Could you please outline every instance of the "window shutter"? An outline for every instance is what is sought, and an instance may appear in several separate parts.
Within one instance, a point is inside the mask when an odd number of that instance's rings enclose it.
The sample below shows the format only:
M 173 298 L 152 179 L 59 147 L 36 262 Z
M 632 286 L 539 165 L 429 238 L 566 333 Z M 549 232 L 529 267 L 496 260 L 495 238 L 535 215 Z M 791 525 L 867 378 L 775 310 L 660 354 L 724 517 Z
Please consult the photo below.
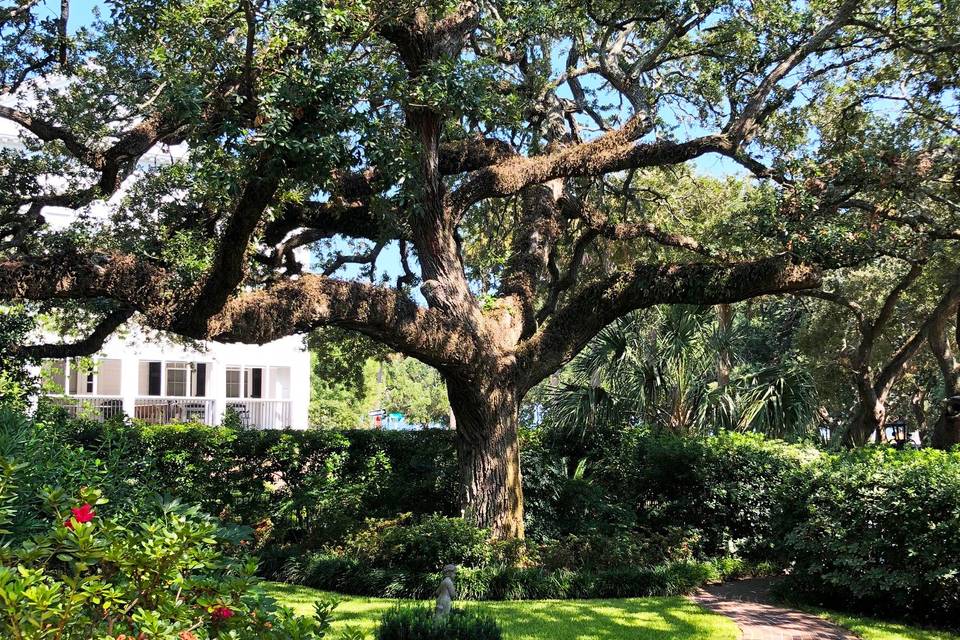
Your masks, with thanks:
M 206 363 L 197 363 L 196 368 L 196 397 L 205 397 L 206 377 Z
M 148 389 L 148 395 L 153 396 L 161 396 L 161 362 L 149 362 Z
M 258 368 L 251 369 L 251 389 L 250 398 L 262 398 L 262 369 Z

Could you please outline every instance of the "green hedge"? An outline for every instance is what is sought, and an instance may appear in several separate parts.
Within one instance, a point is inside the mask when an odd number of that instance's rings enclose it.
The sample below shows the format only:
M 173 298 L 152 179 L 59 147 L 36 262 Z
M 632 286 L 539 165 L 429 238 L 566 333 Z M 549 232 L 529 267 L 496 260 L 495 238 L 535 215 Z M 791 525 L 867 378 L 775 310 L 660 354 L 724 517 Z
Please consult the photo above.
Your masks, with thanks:
M 458 516 L 458 476 L 453 432 L 438 430 L 408 432 L 357 430 L 241 430 L 192 424 L 153 426 L 73 421 L 65 426 L 72 440 L 124 463 L 123 475 L 131 485 L 173 494 L 229 521 L 256 526 L 262 547 L 296 546 L 311 550 L 342 542 L 368 518 L 389 519 L 401 514 Z M 585 475 L 572 472 L 577 461 L 562 458 L 552 443 L 528 438 L 524 450 L 524 480 L 529 538 L 542 541 L 574 536 L 617 536 L 633 532 L 684 539 L 697 558 L 719 557 L 735 550 L 760 559 L 772 550 L 771 520 L 779 489 L 807 455 L 802 449 L 752 436 L 724 435 L 695 441 L 627 430 L 612 451 L 593 451 Z
M 294 544 L 309 549 L 343 539 L 368 517 L 389 518 L 403 512 L 457 514 L 456 461 L 449 431 L 401 432 L 298 430 L 241 430 L 192 424 L 157 426 L 110 422 L 70 421 L 61 426 L 68 439 L 118 461 L 128 484 L 174 495 L 230 522 L 249 524 L 257 529 L 261 547 Z
M 705 583 L 751 572 L 741 560 L 727 559 L 719 562 L 674 562 L 648 567 L 631 566 L 602 570 L 549 570 L 539 567 L 489 566 L 475 569 L 463 568 L 458 570 L 456 581 L 459 599 L 468 600 L 493 600 L 613 598 L 680 595 L 689 593 Z M 287 582 L 359 596 L 421 599 L 432 598 L 442 577 L 440 573 L 371 567 L 357 559 L 320 553 L 316 553 L 291 559 L 276 578 Z
M 694 439 L 652 435 L 636 432 L 624 438 L 619 454 L 608 467 L 606 482 L 619 488 L 635 511 L 638 523 L 654 531 L 667 531 L 671 527 L 680 527 L 699 538 L 698 554 L 707 557 L 736 553 L 759 559 L 771 557 L 779 537 L 774 533 L 774 522 L 783 486 L 818 455 L 815 451 L 764 438 L 757 434 L 724 433 L 713 437 Z
M 779 526 L 783 542 L 780 550 L 792 564 L 787 590 L 819 604 L 960 627 L 960 451 L 949 454 L 933 450 L 901 451 L 884 448 L 871 448 L 844 454 L 828 456 L 808 468 L 808 473 L 794 475 L 783 500 Z
M 589 448 L 587 464 L 561 456 L 550 441 L 528 436 L 524 450 L 526 511 L 532 539 L 541 543 L 538 569 L 500 568 L 507 554 L 477 560 L 483 553 L 469 555 L 478 566 L 464 570 L 467 592 L 477 597 L 566 597 L 676 593 L 692 583 L 689 559 L 719 558 L 733 551 L 751 560 L 790 562 L 794 591 L 824 604 L 940 622 L 960 617 L 960 453 L 897 451 L 880 448 L 829 456 L 751 435 L 726 434 L 704 439 L 683 439 L 627 430 L 608 451 Z M 192 425 L 149 427 L 71 422 L 47 433 L 96 451 L 111 467 L 109 476 L 125 480 L 107 488 L 112 504 L 140 500 L 150 491 L 166 492 L 198 504 L 227 521 L 254 525 L 267 574 L 285 572 L 308 585 L 376 595 L 429 595 L 438 580 L 430 571 L 446 560 L 420 551 L 402 551 L 425 536 L 382 535 L 381 550 L 351 558 L 348 542 L 363 532 L 367 518 L 385 520 L 407 512 L 421 525 L 427 515 L 454 516 L 458 513 L 455 451 L 452 432 L 294 431 L 250 431 Z M 629 558 L 625 569 L 597 565 L 593 551 L 615 543 L 609 557 Z M 408 554 L 428 564 L 399 566 Z M 476 548 L 477 540 L 465 539 L 465 549 Z

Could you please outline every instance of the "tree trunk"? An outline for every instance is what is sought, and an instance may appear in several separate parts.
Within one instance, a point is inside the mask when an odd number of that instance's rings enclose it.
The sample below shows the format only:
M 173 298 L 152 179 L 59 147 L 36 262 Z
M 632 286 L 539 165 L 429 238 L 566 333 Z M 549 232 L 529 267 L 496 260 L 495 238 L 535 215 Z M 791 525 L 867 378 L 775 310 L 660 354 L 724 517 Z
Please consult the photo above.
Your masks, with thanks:
M 717 383 L 720 388 L 726 387 L 729 383 L 732 366 L 732 356 L 730 352 L 728 339 L 732 328 L 733 312 L 733 308 L 731 304 L 724 303 L 716 306 L 716 310 L 718 321 L 718 327 L 721 338 L 721 343 L 717 357 Z
M 944 393 L 944 399 L 939 416 L 931 432 L 931 446 L 938 449 L 946 450 L 960 443 L 960 402 L 954 401 L 960 389 L 960 366 L 953 351 L 949 340 L 946 314 L 940 314 L 930 325 L 927 332 L 928 343 L 940 370 Z M 955 331 L 960 331 L 960 319 Z
M 878 444 L 882 441 L 883 428 L 885 421 L 885 397 L 878 397 L 872 383 L 872 376 L 868 376 L 858 380 L 857 387 L 859 399 L 859 406 L 845 438 L 847 445 L 856 447 L 864 445 L 869 441 L 871 434 L 876 434 Z
M 948 408 L 951 405 L 945 401 L 945 408 L 941 412 L 938 419 L 931 432 L 931 446 L 936 449 L 947 450 L 960 443 L 960 415 L 953 414 Z
M 453 411 L 456 417 L 458 460 L 461 477 L 461 500 L 464 518 L 482 527 L 489 528 L 495 539 L 524 538 L 523 505 L 518 435 L 519 394 L 516 389 L 499 386 L 484 390 L 459 382 L 448 381 L 448 394 Z

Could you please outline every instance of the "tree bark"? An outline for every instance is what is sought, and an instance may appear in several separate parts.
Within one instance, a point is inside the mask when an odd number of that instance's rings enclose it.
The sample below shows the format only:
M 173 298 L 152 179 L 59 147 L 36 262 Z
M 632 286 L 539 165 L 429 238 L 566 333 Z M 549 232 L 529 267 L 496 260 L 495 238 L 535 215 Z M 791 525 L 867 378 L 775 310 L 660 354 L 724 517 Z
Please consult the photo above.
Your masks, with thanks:
M 857 386 L 859 397 L 859 407 L 855 414 L 845 440 L 849 446 L 862 446 L 869 442 L 871 434 L 876 434 L 876 442 L 881 443 L 886 416 L 885 396 L 881 397 L 876 393 L 872 380 L 873 375 L 869 374 L 862 379 L 858 380 Z
M 717 383 L 720 388 L 724 388 L 729 384 L 732 365 L 732 358 L 728 341 L 732 327 L 733 315 L 733 306 L 727 302 L 716 306 L 716 310 L 721 343 L 717 356 Z
M 951 400 L 960 391 L 960 366 L 952 350 L 948 334 L 947 315 L 943 313 L 930 324 L 927 334 L 928 344 L 939 368 L 943 384 L 944 398 L 938 418 L 931 432 L 931 446 L 938 449 L 946 450 L 960 443 L 960 416 L 956 415 L 956 405 Z
M 458 460 L 461 479 L 461 501 L 464 518 L 482 527 L 489 528 L 495 539 L 524 538 L 523 503 L 518 436 L 519 392 L 508 385 L 500 385 L 484 390 L 468 382 L 448 381 L 448 394 L 457 424 L 457 438 Z

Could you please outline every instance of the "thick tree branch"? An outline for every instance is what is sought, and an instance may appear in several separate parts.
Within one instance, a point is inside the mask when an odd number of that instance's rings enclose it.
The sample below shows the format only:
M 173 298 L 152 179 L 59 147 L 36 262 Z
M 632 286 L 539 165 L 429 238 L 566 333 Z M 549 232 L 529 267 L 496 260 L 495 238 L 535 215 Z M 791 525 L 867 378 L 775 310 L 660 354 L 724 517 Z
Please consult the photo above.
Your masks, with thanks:
M 788 292 L 816 287 L 820 284 L 820 272 L 808 265 L 795 263 L 789 254 L 782 254 L 757 261 L 728 265 L 695 263 L 667 265 L 636 264 L 631 268 L 618 271 L 583 288 L 548 320 L 518 351 L 518 366 L 520 371 L 528 371 L 529 384 L 534 384 L 571 359 L 598 331 L 618 317 L 634 310 L 660 304 L 686 304 L 709 305 L 735 302 L 762 295 Z
M 424 309 L 408 297 L 390 288 L 338 280 L 311 274 L 306 274 L 295 280 L 284 280 L 262 290 L 242 294 L 230 300 L 221 312 L 209 321 L 209 338 L 220 341 L 262 344 L 293 333 L 306 332 L 319 326 L 330 325 L 358 331 L 398 350 L 413 356 L 442 371 L 456 370 L 476 357 L 480 350 L 474 336 L 436 310 Z
M 100 350 L 112 333 L 133 315 L 133 310 L 120 308 L 109 313 L 98 322 L 94 329 L 87 337 L 72 343 L 56 343 L 27 345 L 14 348 L 16 352 L 32 359 L 67 358 L 89 356 Z
M 173 292 L 171 275 L 163 269 L 147 261 L 120 253 L 98 253 L 92 254 L 61 253 L 43 257 L 0 260 L 0 298 L 11 300 L 76 300 L 104 298 L 116 301 L 126 308 L 140 311 L 149 325 L 159 329 L 168 328 L 178 309 L 178 303 Z
M 552 179 L 603 175 L 626 169 L 679 164 L 710 152 L 724 152 L 732 147 L 723 135 L 710 135 L 683 142 L 660 141 L 636 144 L 636 135 L 641 133 L 644 123 L 639 120 L 631 120 L 620 129 L 607 134 L 592 142 L 570 146 L 539 157 L 518 157 L 470 173 L 464 184 L 450 195 L 451 205 L 460 216 L 475 203 L 487 198 L 510 196 L 529 186 L 546 183 Z

